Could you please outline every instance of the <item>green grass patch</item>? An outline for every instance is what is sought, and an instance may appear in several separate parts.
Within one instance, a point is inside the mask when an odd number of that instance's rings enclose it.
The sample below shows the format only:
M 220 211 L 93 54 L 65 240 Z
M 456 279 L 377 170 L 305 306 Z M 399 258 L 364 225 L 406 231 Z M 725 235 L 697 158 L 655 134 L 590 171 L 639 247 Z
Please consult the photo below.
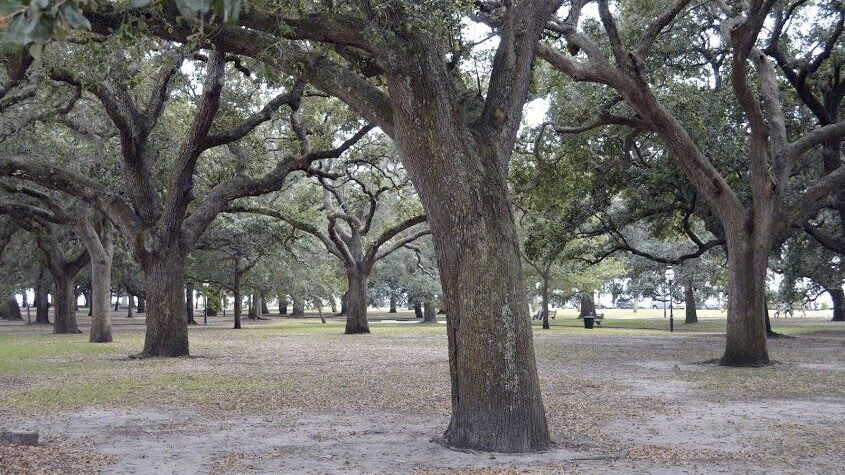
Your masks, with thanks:
M 121 348 L 114 344 L 93 344 L 87 342 L 87 337 L 80 335 L 52 335 L 20 336 L 0 336 L 0 374 L 17 374 L 35 371 L 40 372 L 48 369 L 52 370 L 69 362 L 91 355 L 101 355 L 120 352 Z

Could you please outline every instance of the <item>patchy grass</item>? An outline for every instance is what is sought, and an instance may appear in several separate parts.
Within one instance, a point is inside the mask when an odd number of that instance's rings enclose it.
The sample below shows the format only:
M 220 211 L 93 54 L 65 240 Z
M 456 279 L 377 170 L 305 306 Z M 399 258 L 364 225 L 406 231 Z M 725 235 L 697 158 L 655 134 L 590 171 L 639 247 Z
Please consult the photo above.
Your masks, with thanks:
M 336 318 L 323 325 L 317 319 L 278 319 L 245 323 L 244 330 L 231 330 L 228 321 L 217 317 L 209 326 L 190 327 L 191 358 L 129 360 L 127 356 L 140 350 L 143 343 L 143 322 L 120 320 L 113 344 L 88 344 L 86 335 L 51 335 L 46 327 L 0 326 L 0 416 L 27 419 L 51 414 L 68 416 L 84 409 L 149 409 L 162 413 L 187 408 L 201 412 L 204 420 L 311 413 L 328 414 L 347 411 L 371 414 L 404 413 L 445 422 L 450 410 L 448 362 L 445 326 L 389 321 L 371 321 L 372 335 L 343 335 L 344 322 Z M 676 334 L 667 333 L 668 322 L 662 318 L 629 318 L 609 315 L 602 327 L 587 331 L 580 320 L 558 316 L 549 331 L 534 326 L 536 358 L 552 438 L 565 446 L 605 453 L 620 453 L 618 472 L 633 472 L 644 463 L 668 464 L 676 474 L 686 461 L 740 463 L 748 455 L 756 460 L 771 449 L 758 437 L 769 430 L 781 454 L 776 463 L 803 464 L 805 474 L 824 466 L 801 458 L 816 436 L 840 437 L 845 411 L 841 402 L 829 414 L 816 410 L 813 415 L 828 419 L 805 423 L 793 408 L 807 401 L 842 401 L 845 394 L 845 326 L 816 319 L 775 320 L 776 330 L 797 338 L 769 340 L 771 357 L 783 363 L 767 368 L 725 368 L 695 363 L 718 357 L 724 348 L 724 319 L 710 318 L 690 326 L 677 321 Z M 676 418 L 703 405 L 718 409 L 740 403 L 766 413 L 785 420 L 763 430 L 756 415 L 730 421 L 729 432 L 744 440 L 744 453 L 726 455 L 717 443 L 683 447 L 637 435 L 606 429 L 616 423 L 631 430 L 638 424 Z M 697 437 L 697 432 L 728 424 L 717 411 L 699 416 L 709 424 L 680 436 Z M 841 448 L 832 442 L 819 449 L 829 462 L 841 454 Z M 251 455 L 245 452 L 235 458 L 249 462 Z M 613 471 L 604 464 L 593 473 Z M 436 435 L 427 433 L 420 440 Z

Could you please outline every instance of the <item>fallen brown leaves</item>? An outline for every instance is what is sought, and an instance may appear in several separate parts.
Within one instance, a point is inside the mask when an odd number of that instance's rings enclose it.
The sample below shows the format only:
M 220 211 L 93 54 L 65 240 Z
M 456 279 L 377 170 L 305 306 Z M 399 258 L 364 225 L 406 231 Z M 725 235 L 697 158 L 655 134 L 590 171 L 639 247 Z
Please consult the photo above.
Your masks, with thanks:
M 41 445 L 34 447 L 29 447 L 0 444 L 0 475 L 50 475 L 60 473 L 66 475 L 96 473 L 98 468 L 115 463 L 117 458 L 113 456 L 101 454 L 84 447 L 80 441 L 76 441 L 52 439 L 46 441 Z

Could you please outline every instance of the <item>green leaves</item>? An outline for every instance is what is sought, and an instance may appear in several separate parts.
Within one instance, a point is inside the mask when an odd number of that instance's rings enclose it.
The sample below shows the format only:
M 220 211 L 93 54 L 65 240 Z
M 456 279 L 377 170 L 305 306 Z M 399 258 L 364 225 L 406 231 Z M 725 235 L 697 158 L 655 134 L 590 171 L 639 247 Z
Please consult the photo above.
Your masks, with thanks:
M 194 18 L 201 17 L 211 12 L 222 17 L 224 22 L 234 22 L 238 20 L 241 7 L 241 0 L 174 0 L 181 14 L 187 18 Z M 136 2 L 144 3 L 149 3 L 149 0 L 133 0 Z
M 67 25 L 73 29 L 90 29 L 91 27 L 90 22 L 82 14 L 77 6 L 69 3 L 64 3 L 60 8 L 60 16 L 67 24 Z M 46 0 L 40 0 L 42 1 L 46 3 Z
M 90 22 L 84 17 L 80 6 L 83 2 L 75 0 L 63 0 L 51 5 L 50 0 L 32 0 L 25 9 L 20 3 L 15 9 L 8 28 L 3 36 L 3 40 L 22 45 L 46 43 L 54 34 L 57 25 L 62 24 L 71 29 L 90 29 Z
M 71 30 L 87 30 L 91 28 L 91 24 L 84 14 L 81 6 L 91 0 L 34 0 L 21 2 L 14 0 L 5 2 L 0 7 L 0 15 L 7 15 L 9 23 L 1 40 L 21 45 L 44 44 L 55 35 L 57 26 L 63 26 Z M 174 0 L 181 15 L 190 19 L 205 18 L 211 12 L 225 22 L 237 22 L 242 6 L 242 0 Z M 131 8 L 142 8 L 150 5 L 153 0 L 131 0 Z
M 210 0 L 175 0 L 176 5 L 182 15 L 188 18 L 196 18 L 210 11 L 211 4 Z

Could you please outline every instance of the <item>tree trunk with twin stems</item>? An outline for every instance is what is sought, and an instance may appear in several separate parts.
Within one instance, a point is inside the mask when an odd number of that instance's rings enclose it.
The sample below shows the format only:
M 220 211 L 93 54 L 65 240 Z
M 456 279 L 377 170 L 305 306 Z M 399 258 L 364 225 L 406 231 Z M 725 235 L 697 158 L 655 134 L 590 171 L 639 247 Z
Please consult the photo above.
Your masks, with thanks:
M 249 302 L 248 319 L 253 320 L 259 320 L 259 312 L 261 305 L 259 294 L 255 292 L 249 296 Z
M 527 452 L 548 449 L 550 442 L 536 368 L 528 304 L 524 291 L 518 238 L 507 185 L 507 166 L 494 145 L 470 130 L 450 100 L 449 77 L 443 66 L 440 50 L 424 44 L 408 45 L 411 58 L 404 75 L 388 78 L 397 141 L 403 156 L 403 162 L 416 187 L 428 216 L 448 310 L 447 329 L 451 380 L 452 416 L 443 441 L 450 446 L 486 451 Z M 449 199 L 442 198 L 445 189 Z
M 268 308 L 264 292 L 261 292 L 257 295 L 259 295 L 261 314 L 264 315 L 269 315 L 270 313 L 269 308 Z

